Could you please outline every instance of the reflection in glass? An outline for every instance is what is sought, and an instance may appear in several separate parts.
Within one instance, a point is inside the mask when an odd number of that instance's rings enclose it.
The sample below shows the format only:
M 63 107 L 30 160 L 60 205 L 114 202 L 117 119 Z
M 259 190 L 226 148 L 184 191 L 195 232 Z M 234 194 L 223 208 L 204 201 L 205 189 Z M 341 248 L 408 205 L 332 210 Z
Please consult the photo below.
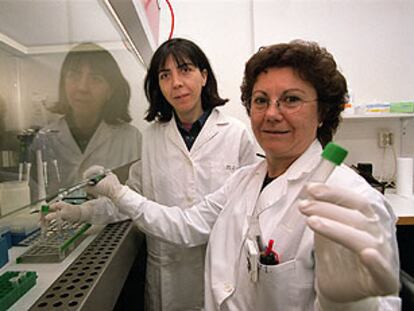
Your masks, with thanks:
M 60 115 L 58 119 L 42 128 L 37 134 L 32 146 L 32 156 L 36 165 L 34 172 L 37 183 L 31 187 L 32 199 L 38 199 L 57 192 L 60 188 L 70 186 L 82 179 L 82 173 L 92 165 L 100 165 L 113 169 L 126 166 L 140 157 L 141 133 L 129 123 L 131 119 L 128 109 L 130 98 L 130 87 L 113 56 L 106 50 L 94 43 L 83 43 L 74 47 L 65 57 L 60 74 L 58 101 L 49 110 Z

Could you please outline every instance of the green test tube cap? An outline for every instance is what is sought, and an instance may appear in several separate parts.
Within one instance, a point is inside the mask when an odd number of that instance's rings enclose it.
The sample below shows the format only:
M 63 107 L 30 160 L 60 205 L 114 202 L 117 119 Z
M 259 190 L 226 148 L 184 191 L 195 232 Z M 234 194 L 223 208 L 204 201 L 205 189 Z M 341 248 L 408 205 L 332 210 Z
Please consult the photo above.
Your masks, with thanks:
M 43 214 L 47 214 L 49 211 L 49 205 L 42 205 L 41 208 L 41 213 Z
M 348 151 L 342 147 L 334 143 L 330 142 L 325 147 L 322 153 L 322 157 L 327 160 L 334 163 L 334 164 L 339 165 L 343 162 L 346 157 L 348 153 Z

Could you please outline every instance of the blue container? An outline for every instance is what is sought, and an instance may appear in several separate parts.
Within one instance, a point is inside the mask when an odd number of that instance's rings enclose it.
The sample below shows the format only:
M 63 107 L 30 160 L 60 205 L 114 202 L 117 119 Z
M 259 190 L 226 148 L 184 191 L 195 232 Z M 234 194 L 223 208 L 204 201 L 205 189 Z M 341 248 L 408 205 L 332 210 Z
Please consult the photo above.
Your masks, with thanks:
M 9 260 L 8 249 L 8 243 L 6 237 L 2 236 L 0 238 L 0 268 L 4 266 Z
M 10 228 L 5 226 L 6 227 L 0 227 L 0 237 L 5 237 L 8 245 L 9 250 L 12 246 L 12 239 L 11 235 Z

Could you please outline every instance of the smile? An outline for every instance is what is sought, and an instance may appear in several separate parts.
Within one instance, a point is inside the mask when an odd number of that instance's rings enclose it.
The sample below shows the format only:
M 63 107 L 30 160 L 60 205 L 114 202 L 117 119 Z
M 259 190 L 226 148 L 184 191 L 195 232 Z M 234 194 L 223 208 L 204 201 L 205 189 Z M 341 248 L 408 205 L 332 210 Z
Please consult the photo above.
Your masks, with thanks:
M 190 95 L 188 94 L 184 94 L 176 96 L 172 97 L 175 99 L 181 99 L 186 97 Z
M 290 132 L 289 130 L 263 130 L 261 131 L 267 134 L 286 134 Z

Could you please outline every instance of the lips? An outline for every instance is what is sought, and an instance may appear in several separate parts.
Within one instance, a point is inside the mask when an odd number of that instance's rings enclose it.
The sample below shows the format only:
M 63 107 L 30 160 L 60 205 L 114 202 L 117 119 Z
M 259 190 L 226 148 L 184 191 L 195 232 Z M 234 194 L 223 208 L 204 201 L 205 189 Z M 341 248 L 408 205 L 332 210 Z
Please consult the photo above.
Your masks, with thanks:
M 179 94 L 181 95 L 177 95 L 173 97 L 175 100 L 178 100 L 186 97 L 190 95 L 188 94 Z
M 290 132 L 289 130 L 277 130 L 265 129 L 261 131 L 268 134 L 286 134 Z
M 90 100 L 87 98 L 72 98 L 73 101 L 80 102 L 87 102 Z

